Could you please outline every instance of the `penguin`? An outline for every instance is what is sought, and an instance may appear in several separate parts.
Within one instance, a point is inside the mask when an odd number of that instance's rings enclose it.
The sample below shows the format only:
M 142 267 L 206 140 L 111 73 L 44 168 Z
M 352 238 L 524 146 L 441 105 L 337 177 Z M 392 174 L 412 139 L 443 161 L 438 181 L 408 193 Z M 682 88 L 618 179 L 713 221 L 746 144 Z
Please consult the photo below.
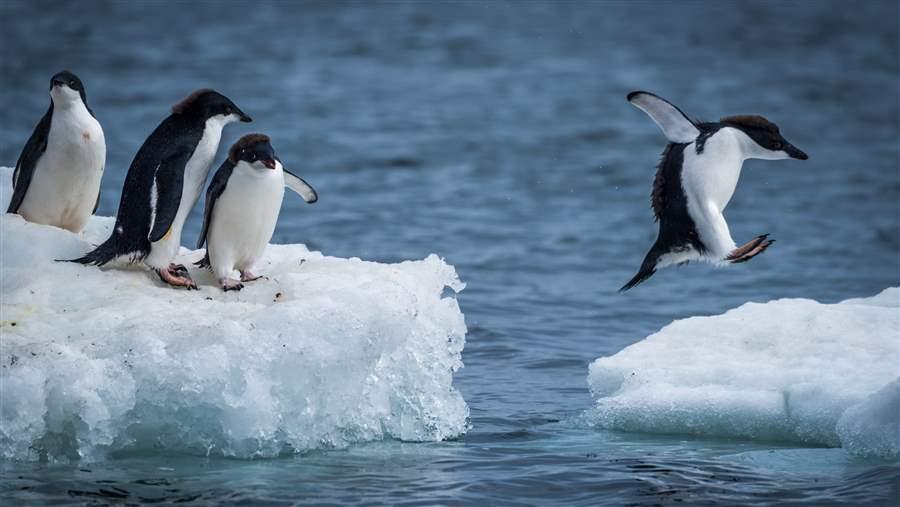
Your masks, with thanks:
M 96 209 L 100 198 L 100 185 L 105 165 L 106 153 L 105 137 L 101 126 L 87 102 L 85 87 L 80 79 L 71 71 L 62 71 L 52 77 L 50 83 L 50 106 L 35 128 L 20 154 L 13 175 L 13 192 L 7 211 L 21 216 L 29 222 L 59 227 L 75 233 L 81 232 Z
M 651 194 L 651 204 L 659 228 L 658 237 L 646 255 L 637 274 L 619 290 L 626 291 L 645 281 L 659 269 L 696 260 L 721 265 L 747 262 L 764 251 L 775 242 L 763 234 L 738 247 L 732 238 L 723 213 L 735 190 L 744 161 L 748 159 L 780 160 L 789 159 L 807 160 L 808 156 L 785 139 L 775 124 L 759 115 L 740 115 L 721 118 L 719 122 L 696 122 L 690 119 L 677 107 L 652 93 L 637 90 L 626 97 L 629 102 L 646 113 L 660 128 L 669 141 L 658 166 Z
M 284 168 L 273 148 L 269 137 L 261 134 L 250 134 L 242 137 L 230 148 L 228 157 L 216 172 L 207 191 L 203 224 L 197 245 L 198 249 L 207 244 L 206 256 L 195 264 L 200 267 L 211 269 L 224 291 L 239 290 L 243 288 L 243 284 L 261 278 L 251 272 L 273 235 L 283 198 L 285 186 L 296 192 L 308 203 L 315 203 L 318 199 L 316 191 L 305 181 Z M 236 269 L 240 274 L 240 281 L 229 278 Z
M 171 263 L 180 248 L 182 228 L 189 213 L 198 200 L 220 142 L 223 128 L 228 124 L 236 121 L 251 122 L 251 118 L 225 96 L 211 89 L 199 89 L 173 107 L 171 113 L 149 136 L 138 151 L 126 175 L 115 224 L 109 238 L 92 251 L 72 262 L 101 266 L 115 259 L 124 257 L 132 262 L 141 261 L 155 271 L 164 282 L 176 287 L 197 288 L 183 265 Z

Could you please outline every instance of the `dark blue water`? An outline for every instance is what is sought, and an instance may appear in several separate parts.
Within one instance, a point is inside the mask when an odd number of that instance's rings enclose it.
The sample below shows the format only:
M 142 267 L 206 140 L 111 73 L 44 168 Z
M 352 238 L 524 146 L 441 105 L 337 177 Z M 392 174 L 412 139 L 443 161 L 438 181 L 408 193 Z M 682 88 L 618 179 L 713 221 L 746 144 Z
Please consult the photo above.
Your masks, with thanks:
M 459 298 L 470 331 L 456 383 L 471 408 L 471 430 L 460 440 L 436 444 L 382 442 L 270 461 L 247 462 L 161 454 L 80 465 L 2 463 L 0 493 L 15 503 L 91 503 L 189 500 L 240 503 L 568 503 L 623 505 L 734 503 L 883 504 L 900 494 L 898 464 L 851 459 L 841 449 L 798 449 L 771 444 L 613 433 L 586 428 L 578 416 L 592 404 L 586 382 L 589 361 L 616 352 L 678 318 L 719 313 L 748 301 L 801 296 L 831 302 L 900 285 L 900 41 L 900 8 L 896 2 L 549 2 L 310 2 L 306 3 L 0 2 L 0 112 L 0 165 L 12 165 L 47 102 L 47 81 L 58 69 L 71 68 L 85 81 L 91 105 L 104 126 L 109 154 L 99 215 L 114 215 L 127 166 L 139 146 L 175 102 L 197 87 L 215 86 L 256 119 L 251 126 L 228 129 L 223 146 L 250 130 L 269 133 L 283 160 L 317 187 L 322 200 L 314 208 L 286 199 L 274 242 L 306 244 L 329 255 L 393 262 L 438 253 L 457 268 L 467 287 Z M 702 120 L 738 113 L 762 114 L 779 124 L 785 137 L 811 155 L 809 161 L 748 162 L 727 216 L 737 243 L 768 232 L 779 242 L 762 256 L 733 270 L 694 266 L 664 271 L 624 296 L 615 292 L 633 273 L 656 234 L 647 195 L 664 139 L 652 123 L 623 99 L 633 89 L 653 90 Z M 183 238 L 190 244 L 200 226 L 196 209 Z

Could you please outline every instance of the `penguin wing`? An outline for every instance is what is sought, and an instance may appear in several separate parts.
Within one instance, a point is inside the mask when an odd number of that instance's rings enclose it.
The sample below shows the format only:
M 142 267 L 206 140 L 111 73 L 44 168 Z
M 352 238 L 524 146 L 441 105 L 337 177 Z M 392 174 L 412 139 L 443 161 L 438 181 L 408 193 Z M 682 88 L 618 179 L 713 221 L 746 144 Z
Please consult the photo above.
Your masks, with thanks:
M 283 169 L 284 177 L 286 186 L 301 196 L 305 202 L 311 204 L 317 202 L 318 198 L 316 191 L 304 180 L 285 169 Z
M 665 100 L 651 93 L 642 91 L 635 91 L 626 96 L 629 102 L 643 111 L 659 126 L 669 141 L 676 143 L 689 143 L 696 139 L 700 132 L 695 123 L 691 120 L 677 107 Z
M 91 214 L 95 214 L 99 206 L 100 201 L 102 193 L 102 190 L 98 188 L 98 193 L 96 201 Z
M 24 147 L 15 167 L 13 177 L 13 194 L 10 201 L 7 213 L 17 213 L 23 201 L 29 186 L 39 159 L 46 150 L 51 123 L 53 109 L 52 102 L 50 107 L 41 119 Z
M 155 173 L 153 184 L 155 195 L 155 200 L 151 198 L 151 204 L 155 215 L 149 237 L 150 242 L 157 242 L 168 233 L 180 206 L 183 187 L 184 170 L 192 152 L 186 149 L 182 149 L 169 156 L 161 162 Z
M 207 191 L 205 205 L 203 222 L 197 245 L 197 249 L 201 248 L 206 241 L 212 217 L 212 214 L 217 200 L 222 194 L 226 188 L 228 181 L 235 165 L 226 159 L 217 171 L 213 178 Z
M 102 184 L 98 189 L 98 194 L 93 208 L 91 213 L 92 215 L 96 213 L 97 209 L 98 209 L 101 198 L 102 192 Z M 101 175 L 105 168 L 106 167 L 101 167 L 101 171 L 100 169 Z

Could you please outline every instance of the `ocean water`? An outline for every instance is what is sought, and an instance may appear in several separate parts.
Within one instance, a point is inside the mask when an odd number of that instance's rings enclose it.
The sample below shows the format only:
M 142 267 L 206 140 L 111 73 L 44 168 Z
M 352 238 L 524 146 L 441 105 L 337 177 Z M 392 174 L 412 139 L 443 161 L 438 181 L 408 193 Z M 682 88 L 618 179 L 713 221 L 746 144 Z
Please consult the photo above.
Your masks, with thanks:
M 321 196 L 315 207 L 286 198 L 274 243 L 303 243 L 328 255 L 392 262 L 438 254 L 455 266 L 467 287 L 458 297 L 469 331 L 456 384 L 471 409 L 470 430 L 457 440 L 438 443 L 378 442 L 272 460 L 242 461 L 158 453 L 79 464 L 0 463 L 0 495 L 15 504 L 158 502 L 427 504 L 431 503 L 636 505 L 724 503 L 886 504 L 900 496 L 900 464 L 848 457 L 841 449 L 806 448 L 780 443 L 609 432 L 591 428 L 582 417 L 592 404 L 586 381 L 589 362 L 640 340 L 675 319 L 720 313 L 745 302 L 797 296 L 828 302 L 873 294 L 900 283 L 900 8 L 896 2 L 592 2 L 565 1 L 216 3 L 110 2 L 71 3 L 8 1 L 0 3 L 0 103 L 5 125 L 0 131 L 0 165 L 11 165 L 46 106 L 48 77 L 66 67 L 84 80 L 91 105 L 104 127 L 109 152 L 99 215 L 114 215 L 124 174 L 136 150 L 172 104 L 197 87 L 213 87 L 228 95 L 256 121 L 227 130 L 223 146 L 250 130 L 268 133 L 285 164 L 313 184 Z M 663 271 L 627 294 L 616 292 L 633 274 L 655 236 L 648 190 L 665 140 L 649 119 L 624 100 L 635 88 L 655 91 L 699 119 L 754 112 L 777 122 L 786 138 L 811 156 L 809 161 L 748 162 L 726 216 L 737 243 L 766 232 L 779 242 L 752 262 L 727 270 L 694 265 Z M 201 209 L 195 209 L 183 239 L 190 245 L 199 230 Z

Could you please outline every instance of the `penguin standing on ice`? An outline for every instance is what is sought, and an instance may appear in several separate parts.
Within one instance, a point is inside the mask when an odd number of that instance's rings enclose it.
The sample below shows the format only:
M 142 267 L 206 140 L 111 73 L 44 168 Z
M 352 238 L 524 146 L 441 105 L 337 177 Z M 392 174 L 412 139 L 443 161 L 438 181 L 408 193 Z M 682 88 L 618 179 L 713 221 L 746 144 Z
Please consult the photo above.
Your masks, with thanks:
M 226 97 L 213 90 L 200 89 L 173 107 L 172 112 L 150 135 L 138 151 L 130 167 L 124 183 L 118 212 L 112 234 L 105 242 L 84 256 L 72 261 L 84 264 L 103 265 L 116 258 L 127 257 L 132 261 L 141 260 L 157 272 L 161 279 L 170 285 L 196 289 L 185 267 L 171 262 L 178 252 L 184 222 L 198 199 L 219 145 L 224 126 L 235 121 L 251 122 L 250 118 Z
M 105 164 L 106 148 L 103 130 L 88 105 L 84 85 L 76 75 L 68 71 L 63 71 L 51 77 L 50 90 L 51 102 L 48 110 L 39 122 L 20 155 L 13 174 L 13 193 L 7 212 L 18 214 L 30 222 L 59 227 L 77 233 L 82 230 L 99 203 L 100 184 Z
M 767 249 L 775 241 L 762 234 L 738 248 L 731 237 L 723 212 L 734 192 L 744 161 L 748 159 L 774 160 L 792 158 L 806 161 L 807 155 L 782 137 L 777 126 L 759 115 L 745 115 L 725 117 L 718 122 L 698 123 L 691 120 L 678 108 L 661 98 L 648 92 L 638 91 L 628 94 L 627 100 L 650 116 L 669 140 L 659 164 L 652 189 L 651 202 L 659 228 L 658 237 L 644 259 L 638 273 L 619 290 L 625 291 L 645 281 L 661 268 L 701 260 L 717 264 L 746 262 Z
M 228 158 L 217 171 L 207 191 L 203 226 L 200 235 L 197 248 L 207 244 L 206 256 L 195 265 L 212 270 L 224 291 L 243 289 L 243 283 L 260 278 L 250 271 L 261 256 L 274 231 L 283 198 L 285 185 L 296 192 L 309 204 L 318 200 L 315 190 L 303 180 L 285 169 L 275 153 L 267 136 L 260 134 L 251 134 L 243 137 L 230 148 Z M 240 272 L 240 281 L 229 278 L 235 269 Z

